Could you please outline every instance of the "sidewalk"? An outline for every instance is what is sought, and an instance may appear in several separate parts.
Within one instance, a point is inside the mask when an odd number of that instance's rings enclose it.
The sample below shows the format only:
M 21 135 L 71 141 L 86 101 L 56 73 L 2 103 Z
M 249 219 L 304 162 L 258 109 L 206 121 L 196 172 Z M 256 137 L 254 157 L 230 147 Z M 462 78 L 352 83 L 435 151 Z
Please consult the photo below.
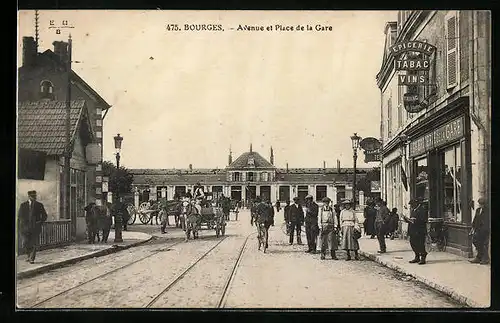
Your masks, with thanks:
M 109 235 L 107 244 L 100 243 L 94 244 L 89 244 L 85 242 L 74 244 L 64 247 L 38 251 L 36 255 L 35 264 L 26 263 L 26 254 L 17 256 L 17 279 L 25 278 L 37 275 L 61 267 L 84 260 L 109 254 L 135 246 L 142 244 L 152 239 L 151 235 L 144 233 L 138 232 L 122 231 L 123 243 L 113 244 L 114 236 L 113 230 Z
M 470 264 L 468 259 L 446 252 L 433 251 L 428 253 L 426 265 L 410 264 L 408 261 L 414 258 L 414 254 L 410 246 L 408 241 L 395 239 L 393 240 L 386 239 L 387 249 L 387 253 L 383 254 L 378 254 L 379 247 L 377 239 L 363 238 L 359 239 L 360 250 L 360 254 L 385 266 L 405 274 L 413 277 L 418 281 L 423 283 L 449 296 L 460 303 L 465 304 L 471 307 L 490 307 L 491 276 L 489 265 Z

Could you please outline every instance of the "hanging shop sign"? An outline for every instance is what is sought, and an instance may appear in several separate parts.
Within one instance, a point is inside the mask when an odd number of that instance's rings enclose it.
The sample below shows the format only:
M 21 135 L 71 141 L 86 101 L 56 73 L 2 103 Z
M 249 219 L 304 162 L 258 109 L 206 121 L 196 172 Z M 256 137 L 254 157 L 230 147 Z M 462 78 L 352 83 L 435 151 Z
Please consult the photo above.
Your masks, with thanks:
M 363 139 L 362 139 L 359 144 L 361 148 L 367 151 L 371 151 L 376 150 L 381 148 L 382 146 L 381 142 L 377 139 L 373 137 L 367 137 Z
M 420 41 L 408 41 L 397 43 L 390 47 L 390 55 L 394 57 L 394 66 L 396 71 L 406 71 L 406 74 L 398 74 L 398 86 L 408 86 L 411 90 L 403 96 L 403 103 L 405 110 L 411 113 L 416 113 L 421 111 L 428 106 L 428 101 L 421 98 L 419 93 L 415 90 L 417 87 L 430 85 L 429 72 L 431 65 L 431 57 L 436 51 L 436 47 L 427 43 Z
M 364 161 L 366 162 L 364 163 L 373 162 L 379 162 L 383 159 L 381 157 L 381 153 L 380 149 L 375 149 L 377 150 L 368 151 L 364 151 L 365 157 Z
M 416 156 L 438 147 L 445 145 L 464 136 L 464 117 L 460 117 L 438 128 L 433 131 L 410 142 L 410 157 Z

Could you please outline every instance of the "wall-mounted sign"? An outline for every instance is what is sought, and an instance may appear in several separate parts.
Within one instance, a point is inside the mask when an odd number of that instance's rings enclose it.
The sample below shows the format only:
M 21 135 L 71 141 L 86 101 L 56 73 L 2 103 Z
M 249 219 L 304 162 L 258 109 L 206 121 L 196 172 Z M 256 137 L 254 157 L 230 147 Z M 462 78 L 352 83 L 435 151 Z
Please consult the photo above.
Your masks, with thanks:
M 406 71 L 406 74 L 398 74 L 398 85 L 403 86 L 412 87 L 411 93 L 406 93 L 403 98 L 404 109 L 411 113 L 416 113 L 421 111 L 428 106 L 428 102 L 424 99 L 420 98 L 419 94 L 412 90 L 416 87 L 425 86 L 431 86 L 429 79 L 429 72 L 431 64 L 430 58 L 436 51 L 436 47 L 427 43 L 419 41 L 408 41 L 399 43 L 390 47 L 390 55 L 394 57 L 394 66 L 396 71 Z
M 363 139 L 362 139 L 359 144 L 361 148 L 367 151 L 371 151 L 376 150 L 381 148 L 382 146 L 381 142 L 377 139 L 373 137 L 367 137 Z
M 365 157 L 365 163 L 372 162 L 379 162 L 383 159 L 381 157 L 381 153 L 380 149 L 376 149 L 378 150 L 366 151 L 364 151 Z
M 410 157 L 416 156 L 449 143 L 460 138 L 464 136 L 464 117 L 460 117 L 438 128 L 433 131 L 410 142 Z

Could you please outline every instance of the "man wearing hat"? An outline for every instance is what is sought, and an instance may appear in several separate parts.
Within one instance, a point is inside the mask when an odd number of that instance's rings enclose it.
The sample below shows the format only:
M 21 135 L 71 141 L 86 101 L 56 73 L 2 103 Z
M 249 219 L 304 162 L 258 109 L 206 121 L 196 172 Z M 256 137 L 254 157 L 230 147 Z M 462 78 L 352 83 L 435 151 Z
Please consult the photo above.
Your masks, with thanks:
M 289 207 L 288 216 L 285 218 L 288 224 L 289 228 L 289 244 L 292 245 L 294 238 L 294 232 L 296 232 L 297 238 L 297 243 L 302 246 L 301 235 L 301 227 L 304 222 L 304 215 L 302 207 L 299 203 L 300 199 L 297 197 L 293 198 L 294 203 Z M 287 212 L 287 207 L 285 207 L 285 215 Z
M 311 195 L 307 195 L 305 199 L 306 208 L 305 223 L 306 234 L 308 246 L 306 253 L 311 253 L 315 254 L 317 245 L 317 238 L 319 233 L 318 218 L 319 206 L 313 201 L 313 197 Z
M 375 217 L 375 228 L 379 244 L 380 249 L 377 253 L 386 253 L 386 247 L 385 236 L 387 228 L 387 224 L 390 218 L 389 215 L 390 211 L 382 199 L 378 198 L 376 203 L 377 205 L 377 213 Z
M 411 213 L 410 218 L 404 216 L 404 220 L 408 223 L 408 234 L 410 238 L 410 243 L 411 247 L 415 254 L 415 258 L 408 263 L 426 264 L 426 257 L 427 253 L 425 249 L 425 242 L 427 231 L 426 225 L 428 217 L 427 212 L 423 204 L 421 199 L 413 199 L 409 202 L 411 209 Z
M 472 235 L 473 241 L 474 246 L 476 247 L 477 253 L 476 257 L 469 262 L 474 263 L 479 263 L 484 265 L 490 263 L 488 252 L 489 239 L 490 233 L 490 212 L 484 197 L 480 197 L 478 200 L 479 207 L 476 210 L 474 218 L 472 223 L 472 227 L 470 233 Z
M 326 251 L 329 246 L 332 259 L 337 260 L 336 253 L 338 241 L 337 242 L 338 221 L 334 210 L 330 205 L 331 199 L 327 197 L 322 198 L 323 205 L 320 210 L 320 220 L 319 227 L 320 225 L 321 256 L 321 260 L 324 260 L 326 256 Z
M 38 242 L 42 224 L 47 218 L 47 214 L 42 203 L 36 201 L 37 195 L 36 191 L 32 190 L 28 192 L 28 201 L 21 203 L 18 214 L 19 222 L 19 227 L 27 254 L 27 261 L 33 264 L 36 256 L 36 249 Z

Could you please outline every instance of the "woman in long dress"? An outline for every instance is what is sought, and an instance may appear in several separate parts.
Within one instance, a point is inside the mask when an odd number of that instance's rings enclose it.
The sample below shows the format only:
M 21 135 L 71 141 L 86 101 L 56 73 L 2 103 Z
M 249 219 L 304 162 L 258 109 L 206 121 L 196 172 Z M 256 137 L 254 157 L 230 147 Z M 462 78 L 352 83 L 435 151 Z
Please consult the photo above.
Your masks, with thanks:
M 358 249 L 359 251 L 359 245 L 357 240 L 354 236 L 354 230 L 360 231 L 358 220 L 356 216 L 355 212 L 351 207 L 351 200 L 344 200 L 342 204 L 344 205 L 344 209 L 340 212 L 340 223 L 342 234 L 341 249 L 346 250 L 347 256 L 346 260 L 351 260 L 350 252 L 354 251 L 355 260 L 359 260 Z

